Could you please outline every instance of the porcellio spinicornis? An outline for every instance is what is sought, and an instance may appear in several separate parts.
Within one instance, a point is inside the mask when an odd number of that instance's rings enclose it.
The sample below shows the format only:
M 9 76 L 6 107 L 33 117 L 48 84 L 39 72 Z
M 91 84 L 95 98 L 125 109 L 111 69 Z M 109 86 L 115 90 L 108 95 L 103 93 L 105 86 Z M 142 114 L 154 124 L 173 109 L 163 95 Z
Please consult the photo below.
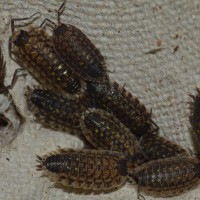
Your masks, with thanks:
M 198 159 L 189 157 L 175 157 L 173 158 L 168 158 L 151 161 L 143 164 L 137 168 L 133 169 L 133 173 L 131 176 L 136 182 L 138 185 L 138 197 L 140 196 L 140 192 L 143 192 L 148 195 L 156 197 L 169 197 L 179 195 L 197 187 L 200 183 L 200 162 Z
M 14 22 L 18 20 L 24 20 L 31 19 L 37 16 L 37 13 L 29 18 L 19 19 L 13 19 L 11 25 L 12 30 L 12 34 L 9 40 L 9 48 L 11 59 L 14 55 L 14 60 L 20 65 L 25 68 L 36 78 L 38 82 L 42 83 L 46 88 L 54 90 L 56 93 L 61 94 L 70 98 L 78 98 L 84 94 L 85 86 L 85 82 L 80 80 L 69 68 L 67 65 L 66 66 L 57 55 L 53 46 L 52 39 L 46 31 L 41 27 L 29 27 L 25 30 L 20 29 L 15 31 L 15 26 Z
M 190 102 L 190 112 L 191 110 L 190 117 L 190 122 L 192 126 L 192 128 L 196 138 L 195 139 L 199 140 L 197 141 L 197 145 L 199 145 L 200 141 L 200 90 L 199 88 L 195 89 L 197 90 L 197 94 L 195 95 L 190 95 L 191 98 L 192 96 L 193 102 Z
M 161 136 L 152 134 L 147 134 L 143 136 L 142 135 L 140 142 L 139 142 L 141 149 L 146 156 L 149 160 L 153 160 L 158 159 L 172 157 L 185 156 L 185 157 L 189 156 L 189 153 L 187 151 L 177 144 L 175 142 L 168 140 Z
M 87 102 L 82 101 L 78 102 L 75 100 L 64 98 L 61 96 L 56 95 L 55 93 L 50 90 L 46 90 L 38 88 L 32 88 L 34 89 L 27 88 L 27 90 L 25 94 L 27 97 L 28 107 L 36 116 L 42 123 L 56 129 L 66 130 L 69 128 L 79 129 L 79 120 L 81 116 L 81 113 L 85 111 L 87 108 Z
M 60 23 L 60 16 L 66 3 L 63 3 L 58 11 L 58 25 L 48 19 L 47 18 L 47 22 L 50 22 L 54 27 L 52 39 L 53 39 L 53 43 L 57 53 L 69 68 L 80 77 L 85 80 L 89 81 L 98 82 L 103 82 L 108 78 L 105 60 L 100 51 L 95 46 L 87 37 L 83 32 L 76 27 L 72 25 L 68 24 Z
M 37 165 L 37 170 L 41 171 L 54 182 L 63 184 L 63 185 L 72 187 L 77 188 L 81 188 L 85 190 L 106 190 L 119 187 L 124 184 L 127 178 L 128 171 L 127 170 L 127 162 L 123 155 L 117 152 L 113 152 L 102 150 L 92 150 L 84 149 L 80 150 L 66 149 L 58 149 L 58 150 L 51 152 L 46 155 L 42 157 L 38 156 L 39 165 Z
M 123 123 L 135 136 L 140 137 L 148 132 L 154 132 L 158 130 L 158 128 L 152 120 L 151 117 L 151 113 L 147 111 L 146 107 L 142 104 L 140 102 L 137 97 L 133 97 L 131 93 L 126 91 L 124 87 L 120 87 L 118 83 L 114 82 L 110 82 L 112 83 L 88 83 L 87 89 L 88 93 L 94 102 L 95 106 L 95 107 L 103 109 L 111 113 Z
M 122 152 L 130 157 L 130 159 L 134 161 L 138 161 L 142 158 L 143 158 L 137 139 L 124 124 L 122 124 L 119 120 L 109 113 L 105 111 L 100 109 L 96 109 L 92 108 L 93 109 L 89 109 L 83 113 L 80 122 L 81 129 L 83 134 L 86 138 L 88 142 L 92 144 L 96 149 L 105 150 L 111 150 L 119 152 Z

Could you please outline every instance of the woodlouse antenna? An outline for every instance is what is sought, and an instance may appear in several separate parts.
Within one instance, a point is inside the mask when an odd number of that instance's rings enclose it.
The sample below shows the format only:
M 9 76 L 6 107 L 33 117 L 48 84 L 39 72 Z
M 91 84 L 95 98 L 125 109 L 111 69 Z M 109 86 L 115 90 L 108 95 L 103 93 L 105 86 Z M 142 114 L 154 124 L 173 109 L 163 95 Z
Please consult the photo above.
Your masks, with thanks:
M 45 18 L 43 22 L 41 23 L 40 28 L 41 28 L 45 29 L 47 25 L 48 26 L 51 27 L 53 29 L 55 29 L 57 26 L 57 24 L 50 20 L 51 19 Z
M 31 23 L 41 16 L 41 14 L 42 13 L 39 12 L 35 13 L 29 17 L 23 18 L 15 18 L 11 19 L 11 29 L 12 33 L 13 33 L 16 27 L 21 27 L 29 25 Z M 15 25 L 15 22 L 18 21 L 24 21 L 29 20 L 32 19 L 30 22 L 28 22 L 24 25 L 25 24 L 21 25 Z
M 60 20 L 60 16 L 61 16 L 65 8 L 65 7 L 67 0 L 64 0 L 64 1 L 58 10 L 57 15 L 58 13 L 58 25 L 62 24 L 61 23 Z

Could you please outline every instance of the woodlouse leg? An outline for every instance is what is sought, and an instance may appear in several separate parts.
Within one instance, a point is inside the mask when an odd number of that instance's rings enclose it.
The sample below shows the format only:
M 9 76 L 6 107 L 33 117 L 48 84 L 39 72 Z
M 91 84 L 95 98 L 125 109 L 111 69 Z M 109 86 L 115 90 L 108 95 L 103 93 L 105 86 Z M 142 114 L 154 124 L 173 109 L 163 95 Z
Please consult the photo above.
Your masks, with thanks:
M 15 18 L 11 19 L 11 29 L 12 33 L 13 33 L 16 27 L 20 27 L 28 25 L 41 16 L 41 14 L 42 13 L 38 12 L 36 13 L 35 13 L 29 17 L 23 18 Z M 26 23 L 26 25 L 15 25 L 15 22 L 18 21 L 24 21 L 32 19 L 33 17 L 34 19 L 30 22 Z
M 192 158 L 193 157 L 200 157 L 200 153 L 197 153 L 193 152 L 191 148 L 189 147 L 188 146 L 188 150 Z
M 156 132 L 155 135 L 159 134 L 158 133 L 159 127 L 151 118 L 150 121 L 155 127 L 155 128 L 152 132 L 152 133 Z
M 145 200 L 145 197 L 144 196 L 140 194 L 140 181 L 138 182 L 137 193 L 137 199 L 141 200 Z
M 16 82 L 18 77 L 21 76 L 25 76 L 28 74 L 23 74 L 19 75 L 18 73 L 22 71 L 26 71 L 25 70 L 20 68 L 21 69 L 16 69 L 13 76 L 11 83 L 11 84 L 5 87 L 7 90 L 10 89 L 12 89 L 14 86 Z

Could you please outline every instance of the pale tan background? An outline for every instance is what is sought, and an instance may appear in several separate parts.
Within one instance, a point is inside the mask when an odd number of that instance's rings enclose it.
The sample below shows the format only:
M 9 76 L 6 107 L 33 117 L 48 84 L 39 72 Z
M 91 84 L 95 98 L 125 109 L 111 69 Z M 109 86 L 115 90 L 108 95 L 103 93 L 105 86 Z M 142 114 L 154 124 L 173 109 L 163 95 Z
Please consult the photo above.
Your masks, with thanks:
M 187 103 L 190 99 L 188 94 L 193 93 L 196 86 L 200 86 L 200 58 L 199 54 L 200 46 L 200 0 L 159 0 L 148 3 L 144 1 L 126 0 L 100 0 L 96 1 L 86 0 L 69 0 L 66 8 L 62 17 L 63 22 L 72 24 L 81 29 L 93 42 L 101 51 L 105 57 L 108 67 L 110 76 L 122 84 L 126 83 L 126 86 L 146 105 L 148 109 L 152 108 L 154 120 L 160 127 L 160 133 L 184 146 L 185 148 L 192 147 L 191 139 L 189 133 L 189 123 L 188 118 L 189 112 Z M 108 194 L 92 195 L 80 195 L 64 192 L 62 189 L 54 188 L 48 178 L 40 178 L 40 173 L 35 170 L 35 154 L 42 155 L 49 151 L 53 150 L 59 145 L 63 147 L 81 148 L 82 142 L 78 139 L 66 133 L 56 132 L 42 127 L 34 122 L 33 117 L 29 111 L 27 111 L 25 98 L 23 95 L 26 85 L 32 85 L 34 82 L 31 76 L 24 78 L 20 78 L 15 87 L 11 92 L 20 110 L 27 120 L 24 129 L 13 143 L 2 150 L 0 154 L 0 200 L 58 200 L 76 200 L 80 199 L 84 200 L 95 199 L 108 200 L 112 199 L 119 200 L 132 200 L 137 198 L 136 189 L 128 183 L 122 188 L 114 192 Z M 16 1 L 6 0 L 0 0 L 0 40 L 4 41 L 3 48 L 7 64 L 8 75 L 6 80 L 8 84 L 12 77 L 13 72 L 19 66 L 8 57 L 8 51 L 7 44 L 10 33 L 9 24 L 11 15 L 14 17 L 26 17 L 36 12 L 41 11 L 44 15 L 40 20 L 40 22 L 46 17 L 56 21 L 55 12 L 62 2 L 54 0 L 20 0 Z M 200 188 L 178 197 L 168 199 L 182 199 L 189 200 L 200 199 Z M 155 54 L 144 54 L 156 48 L 164 48 Z M 174 54 L 173 49 L 178 45 L 178 50 Z M 147 200 L 155 199 L 151 197 L 145 196 Z

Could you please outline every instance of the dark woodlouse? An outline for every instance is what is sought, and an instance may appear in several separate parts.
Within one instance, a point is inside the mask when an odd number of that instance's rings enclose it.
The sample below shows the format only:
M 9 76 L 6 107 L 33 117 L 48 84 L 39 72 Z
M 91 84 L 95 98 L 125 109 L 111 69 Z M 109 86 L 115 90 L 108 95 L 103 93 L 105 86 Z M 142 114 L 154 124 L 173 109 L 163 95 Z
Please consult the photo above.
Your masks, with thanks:
M 158 126 L 155 124 L 151 118 L 151 113 L 147 111 L 146 107 L 142 104 L 140 102 L 137 97 L 133 97 L 131 93 L 126 91 L 124 87 L 120 87 L 118 83 L 114 82 L 110 83 L 88 83 L 87 89 L 88 93 L 94 101 L 95 107 L 103 109 L 111 113 L 121 121 L 126 127 L 130 129 L 133 134 L 135 134 L 135 136 L 140 137 L 148 132 L 153 133 L 151 132 L 156 132 L 158 130 Z
M 197 93 L 194 97 L 194 95 L 190 95 L 190 96 L 193 100 L 193 102 L 190 102 L 190 112 L 191 110 L 190 117 L 190 122 L 192 126 L 193 131 L 197 140 L 198 140 L 198 146 L 200 142 L 200 89 L 196 87 Z
M 131 160 L 135 161 L 139 161 L 143 157 L 136 137 L 132 134 L 128 128 L 122 124 L 119 120 L 109 113 L 103 110 L 99 109 L 94 109 L 92 108 L 83 113 L 82 116 L 80 120 L 80 124 L 82 132 L 88 141 L 89 142 L 97 149 L 104 150 L 111 150 L 119 152 L 123 152 L 129 156 Z
M 36 78 L 38 82 L 42 83 L 46 88 L 51 89 L 60 94 L 69 98 L 78 98 L 84 94 L 85 86 L 85 82 L 80 80 L 63 62 L 57 55 L 53 46 L 52 39 L 49 35 L 44 29 L 44 27 L 33 27 L 29 26 L 26 30 L 18 29 L 20 30 L 15 30 L 15 21 L 21 20 L 34 19 L 38 13 L 37 13 L 28 18 L 20 19 L 12 19 L 11 26 L 12 34 L 9 40 L 9 46 L 10 56 L 20 65 L 27 70 Z
M 169 158 L 156 160 L 145 163 L 138 167 L 133 169 L 133 173 L 131 176 L 136 182 L 138 185 L 138 199 L 141 191 L 148 195 L 156 197 L 170 197 L 174 196 L 179 195 L 197 187 L 200 183 L 200 162 L 198 159 L 189 157 L 176 157 L 174 158 Z
M 187 151 L 177 144 L 175 142 L 168 140 L 161 136 L 153 134 L 147 134 L 143 136 L 142 135 L 140 142 L 139 142 L 141 149 L 146 156 L 149 160 L 153 160 L 158 159 L 172 157 L 185 156 L 185 157 L 189 156 L 189 153 Z
M 80 119 L 82 112 L 84 112 L 87 108 L 87 102 L 82 100 L 81 103 L 71 99 L 64 98 L 61 96 L 59 96 L 52 91 L 51 90 L 47 90 L 37 87 L 32 89 L 28 88 L 25 94 L 27 97 L 28 107 L 36 116 L 42 123 L 55 129 L 64 130 L 68 130 L 68 128 L 80 129 L 79 120 Z
M 105 60 L 100 51 L 95 46 L 87 37 L 83 32 L 73 25 L 60 23 L 60 16 L 66 3 L 63 3 L 58 11 L 58 25 L 48 19 L 46 21 L 54 25 L 53 35 L 52 37 L 54 46 L 58 54 L 71 70 L 84 80 L 96 82 L 103 82 L 108 78 Z
M 37 155 L 38 159 L 39 165 L 37 165 L 37 170 L 41 171 L 54 182 L 60 183 L 66 186 L 70 186 L 76 188 L 81 188 L 85 190 L 107 190 L 112 188 L 116 188 L 122 186 L 125 182 L 127 178 L 128 171 L 127 170 L 127 162 L 123 155 L 116 152 L 83 149 L 84 150 L 63 149 L 59 149 L 41 157 Z

